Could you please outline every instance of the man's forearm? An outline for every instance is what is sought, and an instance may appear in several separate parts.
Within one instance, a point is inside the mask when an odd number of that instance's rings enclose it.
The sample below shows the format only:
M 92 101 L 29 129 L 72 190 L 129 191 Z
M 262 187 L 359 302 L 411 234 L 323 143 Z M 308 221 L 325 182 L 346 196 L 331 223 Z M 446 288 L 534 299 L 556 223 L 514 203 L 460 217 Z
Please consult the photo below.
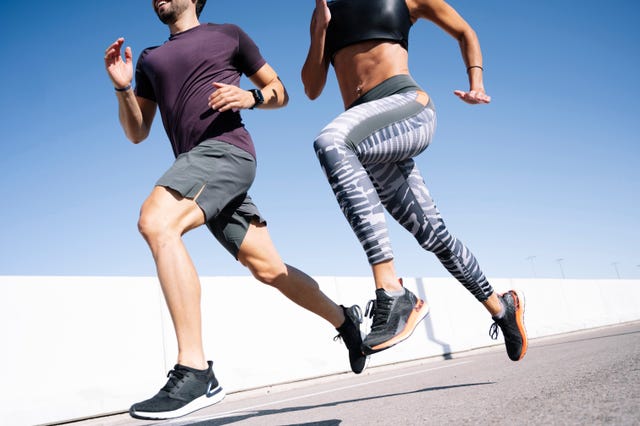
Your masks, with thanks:
M 287 105 L 289 100 L 288 94 L 284 86 L 279 77 L 276 77 L 274 80 L 261 89 L 264 99 L 264 103 L 258 108 L 269 109 L 274 109 L 283 107 Z
M 147 137 L 149 132 L 143 120 L 143 115 L 135 94 L 131 88 L 122 92 L 115 92 L 118 99 L 119 113 L 119 117 L 120 123 L 128 139 L 134 143 L 139 143 Z

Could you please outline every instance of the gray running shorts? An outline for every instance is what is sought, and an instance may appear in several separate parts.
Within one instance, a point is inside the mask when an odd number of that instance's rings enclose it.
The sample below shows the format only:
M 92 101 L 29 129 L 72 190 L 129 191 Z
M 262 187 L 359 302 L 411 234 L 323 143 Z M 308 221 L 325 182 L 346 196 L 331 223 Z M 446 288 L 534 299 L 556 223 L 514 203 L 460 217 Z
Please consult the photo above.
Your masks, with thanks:
M 255 177 L 256 171 L 256 162 L 252 155 L 245 151 L 228 143 L 214 140 L 205 140 L 188 152 L 179 155 L 170 169 L 157 181 L 156 185 L 173 189 L 186 198 L 194 199 L 204 213 L 207 227 L 221 244 L 237 259 L 239 248 L 245 236 L 251 221 L 255 219 L 260 223 L 267 223 L 247 193 Z

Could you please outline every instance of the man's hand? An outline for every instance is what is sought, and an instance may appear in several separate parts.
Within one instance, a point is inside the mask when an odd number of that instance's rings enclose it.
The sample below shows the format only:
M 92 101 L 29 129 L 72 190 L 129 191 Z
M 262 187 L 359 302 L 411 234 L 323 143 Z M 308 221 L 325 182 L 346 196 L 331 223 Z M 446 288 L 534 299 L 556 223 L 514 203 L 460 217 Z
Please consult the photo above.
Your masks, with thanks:
M 486 94 L 483 90 L 472 90 L 467 92 L 460 90 L 455 90 L 454 93 L 457 96 L 463 101 L 469 104 L 487 104 L 491 102 L 491 97 Z
M 224 112 L 233 109 L 247 109 L 253 107 L 255 103 L 255 100 L 251 92 L 240 88 L 234 85 L 230 85 L 221 83 L 214 82 L 213 85 L 216 89 L 209 97 L 208 102 L 209 107 L 220 112 Z
M 124 88 L 131 84 L 133 77 L 133 69 L 132 52 L 130 47 L 126 47 L 124 54 L 124 61 L 122 57 L 121 50 L 125 38 L 120 38 L 106 49 L 104 59 L 107 72 L 115 87 L 118 88 Z

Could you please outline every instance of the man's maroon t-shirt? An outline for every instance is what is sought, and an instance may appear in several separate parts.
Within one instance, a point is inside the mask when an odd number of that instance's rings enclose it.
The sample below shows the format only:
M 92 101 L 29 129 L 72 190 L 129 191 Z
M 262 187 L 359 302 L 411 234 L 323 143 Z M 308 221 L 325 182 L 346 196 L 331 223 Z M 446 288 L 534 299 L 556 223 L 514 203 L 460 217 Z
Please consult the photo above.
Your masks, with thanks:
M 172 36 L 163 45 L 145 49 L 140 55 L 136 68 L 136 95 L 153 101 L 158 104 L 164 126 L 172 145 L 175 156 L 190 150 L 204 140 L 213 138 L 236 146 L 250 153 L 255 157 L 255 150 L 251 137 L 245 128 L 238 110 L 220 113 L 208 107 L 208 97 L 215 89 L 212 82 L 239 85 L 241 75 L 251 76 L 266 63 L 256 45 L 243 30 L 233 24 L 203 24 Z

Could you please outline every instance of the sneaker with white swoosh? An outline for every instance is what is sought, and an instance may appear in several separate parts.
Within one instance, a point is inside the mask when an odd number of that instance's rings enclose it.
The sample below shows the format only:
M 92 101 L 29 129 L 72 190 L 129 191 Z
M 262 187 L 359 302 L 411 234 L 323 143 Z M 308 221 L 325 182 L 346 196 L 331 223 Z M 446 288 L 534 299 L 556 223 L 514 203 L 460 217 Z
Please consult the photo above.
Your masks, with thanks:
M 212 362 L 208 360 L 208 368 L 204 370 L 198 370 L 178 364 L 168 374 L 169 379 L 165 386 L 152 398 L 132 405 L 129 412 L 133 418 L 159 420 L 180 417 L 195 411 L 220 402 L 225 396 L 225 392 L 219 384 L 212 369 Z

